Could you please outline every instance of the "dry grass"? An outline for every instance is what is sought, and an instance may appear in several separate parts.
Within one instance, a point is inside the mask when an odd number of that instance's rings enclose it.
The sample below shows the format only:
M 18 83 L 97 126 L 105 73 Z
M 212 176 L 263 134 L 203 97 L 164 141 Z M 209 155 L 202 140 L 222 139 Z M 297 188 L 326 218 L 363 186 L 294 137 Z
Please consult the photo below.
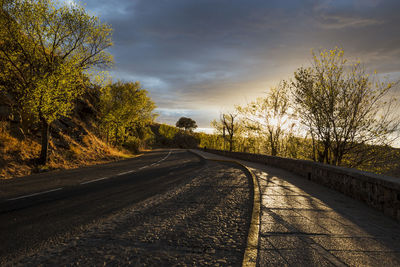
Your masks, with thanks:
M 5 131 L 0 131 L 0 179 L 5 178 L 10 178 L 14 176 L 21 176 L 26 175 L 31 173 L 33 166 L 32 161 L 33 155 L 38 155 L 40 151 L 40 145 L 36 142 L 32 140 L 28 140 L 20 141 L 15 138 L 11 136 Z
M 133 157 L 133 155 L 128 151 L 112 147 L 104 142 L 94 135 L 90 133 L 83 137 L 82 144 L 77 142 L 67 135 L 62 135 L 65 140 L 70 144 L 69 150 L 61 150 L 55 151 L 51 154 L 48 166 L 53 169 L 66 169 L 89 165 L 98 164 L 120 159 Z
M 62 136 L 70 145 L 69 149 L 62 149 L 55 146 L 53 140 L 50 140 L 50 150 L 49 163 L 45 166 L 39 168 L 33 164 L 35 158 L 37 158 L 40 152 L 40 145 L 37 140 L 28 139 L 21 141 L 9 135 L 7 131 L 0 129 L 0 179 L 6 179 L 28 175 L 40 171 L 58 169 L 69 169 L 84 166 L 104 163 L 135 156 L 128 151 L 121 149 L 112 147 L 101 140 L 98 137 L 91 133 L 83 137 L 80 143 L 70 137 L 70 136 L 62 134 Z

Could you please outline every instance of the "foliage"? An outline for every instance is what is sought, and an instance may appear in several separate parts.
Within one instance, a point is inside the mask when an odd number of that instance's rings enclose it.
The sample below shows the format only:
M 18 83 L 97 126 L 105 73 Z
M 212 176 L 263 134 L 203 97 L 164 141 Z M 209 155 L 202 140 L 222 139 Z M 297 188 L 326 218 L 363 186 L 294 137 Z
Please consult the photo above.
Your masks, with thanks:
M 153 145 L 157 147 L 168 147 L 191 148 L 196 148 L 199 144 L 200 140 L 197 133 L 192 133 L 194 132 L 181 130 L 179 128 L 165 124 L 160 124 L 154 123 L 151 127 L 152 131 L 154 134 L 154 140 Z
M 239 134 L 242 128 L 240 123 L 238 119 L 238 114 L 233 112 L 227 112 L 229 113 L 224 113 L 220 114 L 220 120 L 218 121 L 215 120 L 211 122 L 212 127 L 218 132 L 216 133 L 222 134 L 222 135 L 224 142 L 224 150 L 225 148 L 225 140 L 228 140 L 229 146 L 229 151 L 233 151 L 234 149 L 234 145 L 235 139 Z
M 388 146 L 370 145 L 360 145 L 355 149 L 348 153 L 343 157 L 342 164 L 343 166 L 355 168 L 356 167 L 361 170 L 374 172 L 379 174 L 391 172 L 400 166 L 400 150 Z
M 181 117 L 176 123 L 176 127 L 180 128 L 184 128 L 186 132 L 187 130 L 191 131 L 196 128 L 197 128 L 196 122 L 193 119 L 185 117 Z
M 360 63 L 348 64 L 342 49 L 325 50 L 318 54 L 313 53 L 313 63 L 311 68 L 301 68 L 296 71 L 292 87 L 294 105 L 298 112 L 301 122 L 310 134 L 313 141 L 313 146 L 318 160 L 329 164 L 340 165 L 344 156 L 361 148 L 368 144 L 381 145 L 389 145 L 396 137 L 399 127 L 400 120 L 393 116 L 395 99 L 387 99 L 388 93 L 393 84 L 388 82 L 381 82 L 377 80 L 376 75 L 371 77 L 365 73 L 365 69 Z
M 141 139 L 135 136 L 128 136 L 126 139 L 125 143 L 124 141 L 124 147 L 130 151 L 135 152 L 133 153 L 138 153 L 140 151 L 142 143 Z
M 266 97 L 259 97 L 254 101 L 243 107 L 239 106 L 236 108 L 244 118 L 245 116 L 244 124 L 247 131 L 250 132 L 263 139 L 267 147 L 267 153 L 274 156 L 281 155 L 284 150 L 284 139 L 291 134 L 291 130 L 294 126 L 290 120 L 293 115 L 290 112 L 290 105 L 288 91 L 288 84 L 285 82 L 281 82 L 278 87 L 272 88 Z
M 200 141 L 199 146 L 202 147 L 222 150 L 224 149 L 223 144 L 224 143 L 223 136 L 219 134 L 211 134 L 201 133 L 197 133 L 197 135 Z
M 179 131 L 179 129 L 175 127 L 169 125 L 163 124 L 153 124 L 152 126 L 151 124 L 151 129 L 154 134 L 155 138 L 154 139 L 153 146 L 170 147 L 172 146 L 174 137 Z
M 175 136 L 179 131 L 177 128 L 169 125 L 163 124 L 162 123 L 159 127 L 159 134 L 163 137 L 169 140 L 173 140 Z
M 72 100 L 80 94 L 84 80 L 83 71 L 93 66 L 101 66 L 105 64 L 109 64 L 112 60 L 110 55 L 103 50 L 111 46 L 111 28 L 107 25 L 103 24 L 95 17 L 90 16 L 83 8 L 77 5 L 65 5 L 60 7 L 50 0 L 29 1 L 25 0 L 3 1 L 2 12 L 2 25 L 6 30 L 2 31 L 5 41 L 0 48 L 0 59 L 6 67 L 7 74 L 12 77 L 18 82 L 13 88 L 17 93 L 23 109 L 45 119 L 49 123 L 62 116 L 68 115 L 72 108 Z
M 6 80 L 3 84 L 7 90 L 16 96 L 21 113 L 29 113 L 42 122 L 42 146 L 41 159 L 42 163 L 47 162 L 48 129 L 50 124 L 56 119 L 69 114 L 73 107 L 73 102 L 82 92 L 86 80 L 84 72 L 90 68 L 110 65 L 113 58 L 104 50 L 112 45 L 111 40 L 111 29 L 108 25 L 100 23 L 99 19 L 90 15 L 80 5 L 63 5 L 50 0 L 39 0 L 35 1 L 23 0 L 1 0 L 0 29 L 1 38 L 0 49 L 0 63 L 4 68 L 3 76 Z
M 289 82 L 282 81 L 277 88 L 272 88 L 266 97 L 259 98 L 244 106 L 236 106 L 237 113 L 231 118 L 222 113 L 219 121 L 214 120 L 212 124 L 217 133 L 213 135 L 200 134 L 200 146 L 217 149 L 225 149 L 225 141 L 230 138 L 229 123 L 235 124 L 239 130 L 234 132 L 231 150 L 274 155 L 293 158 L 306 159 L 381 173 L 385 173 L 398 167 L 399 150 L 390 146 L 399 136 L 400 117 L 396 116 L 397 108 L 397 100 L 391 96 L 391 91 L 396 83 L 383 82 L 378 79 L 376 73 L 368 75 L 360 62 L 350 63 L 344 56 L 343 49 L 334 49 L 313 53 L 313 62 L 310 68 L 300 68 L 295 72 L 294 79 Z
M 141 89 L 139 82 L 125 82 L 127 83 L 117 82 L 102 89 L 100 100 L 100 108 L 102 116 L 101 123 L 101 127 L 106 136 L 108 141 L 113 141 L 116 146 L 127 141 L 128 136 L 135 136 L 140 138 L 141 140 L 148 139 L 149 131 L 147 127 L 155 118 L 153 111 L 155 107 L 154 103 L 147 94 L 147 90 Z
M 174 137 L 174 139 L 173 141 L 175 145 L 176 146 L 180 148 L 197 148 L 200 142 L 200 141 L 196 134 L 192 133 L 188 133 L 187 131 L 183 132 L 179 131 Z

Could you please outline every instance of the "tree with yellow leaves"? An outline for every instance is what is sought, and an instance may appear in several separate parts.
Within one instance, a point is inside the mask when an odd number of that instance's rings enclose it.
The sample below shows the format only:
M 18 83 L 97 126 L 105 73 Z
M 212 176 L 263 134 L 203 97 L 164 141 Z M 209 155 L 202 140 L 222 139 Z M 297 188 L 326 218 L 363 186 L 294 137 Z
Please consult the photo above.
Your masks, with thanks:
M 295 73 L 292 89 L 293 102 L 300 120 L 312 137 L 316 160 L 330 164 L 341 165 L 343 160 L 346 156 L 370 145 L 390 145 L 398 136 L 400 122 L 397 116 L 395 107 L 396 99 L 390 97 L 389 93 L 394 84 L 389 82 L 380 82 L 375 75 L 369 76 L 360 62 L 351 63 L 345 58 L 343 49 L 334 49 L 332 50 L 324 50 L 319 53 L 313 53 L 313 62 L 311 67 L 298 69 Z
M 101 123 L 102 128 L 107 137 L 108 142 L 113 138 L 115 146 L 125 142 L 129 135 L 129 130 L 136 129 L 139 127 L 145 127 L 153 122 L 156 116 L 156 115 L 153 111 L 155 108 L 155 104 L 148 95 L 148 92 L 141 88 L 140 82 L 123 82 L 119 81 L 108 86 L 102 89 L 102 93 L 100 97 L 100 106 L 102 118 Z
M 112 45 L 111 38 L 112 29 L 108 25 L 101 23 L 97 17 L 89 15 L 84 8 L 76 4 L 71 5 L 63 4 L 50 0 L 0 0 L 0 28 L 0 65 L 4 66 L 2 78 L 12 80 L 12 83 L 4 83 L 7 90 L 15 96 L 22 113 L 29 113 L 40 122 L 42 130 L 42 147 L 39 163 L 46 164 L 48 156 L 49 127 L 53 121 L 70 113 L 73 107 L 74 100 L 83 92 L 84 84 L 87 80 L 86 73 L 90 68 L 107 66 L 112 63 L 112 56 L 104 50 Z
M 222 113 L 221 112 L 219 121 L 215 120 L 211 121 L 211 126 L 215 129 L 218 134 L 222 134 L 223 139 L 224 143 L 224 151 L 225 149 L 225 141 L 227 140 L 229 144 L 229 150 L 231 153 L 234 149 L 235 142 L 236 138 L 240 135 L 240 133 L 242 130 L 242 126 L 238 116 L 239 114 L 236 112 L 228 112 L 226 113 Z
M 245 106 L 238 106 L 237 109 L 240 114 L 245 117 L 244 124 L 246 129 L 257 136 L 264 142 L 267 153 L 273 156 L 282 156 L 282 152 L 284 145 L 284 140 L 286 136 L 290 134 L 293 126 L 291 119 L 293 115 L 290 108 L 289 89 L 289 85 L 286 81 L 282 81 L 277 87 L 271 88 L 265 97 L 260 97 Z

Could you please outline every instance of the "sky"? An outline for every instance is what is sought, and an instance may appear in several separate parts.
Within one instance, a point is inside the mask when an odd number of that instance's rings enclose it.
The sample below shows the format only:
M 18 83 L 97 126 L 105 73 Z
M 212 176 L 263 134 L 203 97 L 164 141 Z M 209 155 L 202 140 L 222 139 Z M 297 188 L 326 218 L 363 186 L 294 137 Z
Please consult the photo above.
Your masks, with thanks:
M 115 64 L 110 72 L 115 80 L 140 81 L 143 88 L 148 90 L 157 107 L 158 116 L 157 121 L 173 125 L 182 116 L 190 117 L 196 121 L 200 129 L 210 128 L 211 120 L 219 118 L 220 113 L 232 110 L 235 105 L 245 104 L 266 93 L 271 87 L 275 86 L 283 79 L 290 79 L 297 68 L 311 64 L 311 49 L 331 49 L 339 46 L 344 49 L 346 57 L 359 60 L 364 63 L 368 71 L 376 70 L 383 77 L 394 79 L 400 78 L 400 0 L 394 0 L 211 0 L 83 0 L 81 2 L 89 12 L 98 16 L 102 22 L 110 24 L 114 30 L 113 35 L 114 46 L 108 51 L 114 56 Z M 400 96 L 400 90 L 396 89 L 396 94 Z

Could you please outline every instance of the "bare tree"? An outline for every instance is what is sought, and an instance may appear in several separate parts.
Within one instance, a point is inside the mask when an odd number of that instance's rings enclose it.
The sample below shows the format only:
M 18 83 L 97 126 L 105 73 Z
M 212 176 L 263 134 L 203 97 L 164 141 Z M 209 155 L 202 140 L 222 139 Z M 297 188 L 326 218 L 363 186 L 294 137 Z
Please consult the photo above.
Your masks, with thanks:
M 218 121 L 214 120 L 211 124 L 217 131 L 217 132 L 225 134 L 224 135 L 224 140 L 228 138 L 229 146 L 229 151 L 233 151 L 234 145 L 234 139 L 236 135 L 237 135 L 241 128 L 238 118 L 238 113 L 229 112 L 227 113 L 221 113 L 220 116 L 220 120 Z

